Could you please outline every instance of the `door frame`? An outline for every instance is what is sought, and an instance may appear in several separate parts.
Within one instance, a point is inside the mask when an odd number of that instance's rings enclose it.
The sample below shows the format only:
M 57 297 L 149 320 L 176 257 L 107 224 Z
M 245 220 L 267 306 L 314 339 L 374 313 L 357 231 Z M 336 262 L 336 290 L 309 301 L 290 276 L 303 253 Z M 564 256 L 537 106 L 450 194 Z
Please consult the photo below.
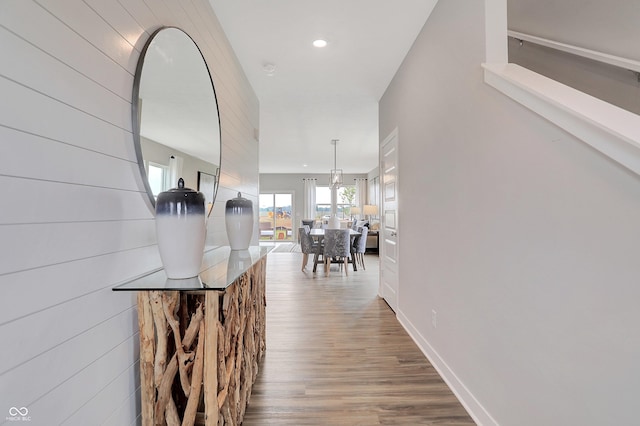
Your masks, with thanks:
M 379 277 L 379 285 L 378 294 L 390 307 L 397 315 L 398 310 L 400 289 L 400 258 L 399 254 L 400 242 L 400 202 L 399 179 L 399 136 L 398 127 L 395 127 L 384 139 L 381 143 L 379 149 L 379 195 L 381 215 L 379 238 L 379 254 L 380 258 Z M 396 193 L 396 212 L 395 216 L 396 230 L 395 240 L 396 248 L 395 275 L 396 273 L 395 304 L 391 303 L 385 299 L 384 284 L 383 274 L 385 269 L 384 263 L 386 258 L 385 248 L 386 224 L 386 209 L 384 195 L 384 188 L 386 183 L 384 178 L 385 172 L 383 165 L 384 147 L 395 137 L 396 173 L 395 179 Z

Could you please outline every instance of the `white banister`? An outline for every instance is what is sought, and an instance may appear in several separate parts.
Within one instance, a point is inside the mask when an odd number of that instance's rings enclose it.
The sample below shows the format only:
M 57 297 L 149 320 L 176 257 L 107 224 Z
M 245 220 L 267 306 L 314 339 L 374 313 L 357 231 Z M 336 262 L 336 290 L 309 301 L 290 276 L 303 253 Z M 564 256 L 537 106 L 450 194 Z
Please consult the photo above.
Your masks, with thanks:
M 535 36 L 515 31 L 507 31 L 508 36 L 518 40 L 525 41 L 550 48 L 590 59 L 633 71 L 640 72 L 640 62 L 635 60 L 617 56 L 584 48 L 563 43 Z

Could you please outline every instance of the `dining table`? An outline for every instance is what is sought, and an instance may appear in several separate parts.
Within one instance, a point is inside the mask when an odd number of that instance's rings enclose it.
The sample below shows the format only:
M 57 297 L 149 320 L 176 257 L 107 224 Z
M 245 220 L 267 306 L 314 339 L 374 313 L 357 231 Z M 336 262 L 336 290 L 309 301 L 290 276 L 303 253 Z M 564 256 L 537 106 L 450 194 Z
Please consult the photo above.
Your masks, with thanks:
M 313 272 L 316 273 L 317 265 L 319 257 L 322 253 L 322 247 L 323 247 L 321 243 L 325 233 L 325 228 L 311 228 L 310 231 L 310 235 L 317 243 L 318 241 L 316 253 L 314 257 L 314 261 Z M 349 261 L 353 266 L 353 270 L 357 272 L 357 267 L 356 262 L 354 262 L 353 254 L 354 248 L 354 241 L 356 237 L 361 235 L 361 233 L 353 229 L 349 228 L 350 242 L 350 248 L 351 256 Z

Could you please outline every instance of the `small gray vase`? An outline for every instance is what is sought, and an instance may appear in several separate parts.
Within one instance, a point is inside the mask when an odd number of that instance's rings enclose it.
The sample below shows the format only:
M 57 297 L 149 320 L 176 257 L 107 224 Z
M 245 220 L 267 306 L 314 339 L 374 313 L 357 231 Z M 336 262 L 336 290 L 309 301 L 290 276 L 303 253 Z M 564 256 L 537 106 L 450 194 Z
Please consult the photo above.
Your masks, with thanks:
M 240 192 L 238 192 L 238 197 L 226 201 L 225 218 L 227 234 L 231 250 L 245 250 L 249 248 L 250 243 L 253 231 L 253 205 L 251 201 L 242 197 Z

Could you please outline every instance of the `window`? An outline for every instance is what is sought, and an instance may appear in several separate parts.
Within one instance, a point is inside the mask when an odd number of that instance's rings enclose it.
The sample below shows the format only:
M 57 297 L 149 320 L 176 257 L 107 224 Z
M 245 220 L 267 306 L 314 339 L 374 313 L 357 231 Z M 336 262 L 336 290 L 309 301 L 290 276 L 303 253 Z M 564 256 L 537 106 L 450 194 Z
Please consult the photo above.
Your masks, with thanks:
M 165 191 L 169 188 L 167 184 L 168 176 L 168 168 L 169 167 L 154 163 L 150 162 L 148 164 L 148 179 L 151 190 L 153 195 L 157 198 L 159 193 Z
M 337 216 L 342 219 L 346 219 L 350 218 L 350 211 L 355 198 L 355 186 L 351 185 L 338 188 L 337 193 Z M 327 186 L 316 186 L 316 219 L 329 218 L 331 214 L 331 188 Z
M 368 204 L 373 205 L 380 205 L 379 201 L 380 185 L 379 178 L 380 177 L 376 176 L 369 181 L 368 188 Z
M 293 203 L 292 201 L 293 195 L 290 193 L 261 193 L 259 197 L 259 216 L 260 240 L 288 241 L 292 241 L 292 220 L 293 216 L 292 207 Z

